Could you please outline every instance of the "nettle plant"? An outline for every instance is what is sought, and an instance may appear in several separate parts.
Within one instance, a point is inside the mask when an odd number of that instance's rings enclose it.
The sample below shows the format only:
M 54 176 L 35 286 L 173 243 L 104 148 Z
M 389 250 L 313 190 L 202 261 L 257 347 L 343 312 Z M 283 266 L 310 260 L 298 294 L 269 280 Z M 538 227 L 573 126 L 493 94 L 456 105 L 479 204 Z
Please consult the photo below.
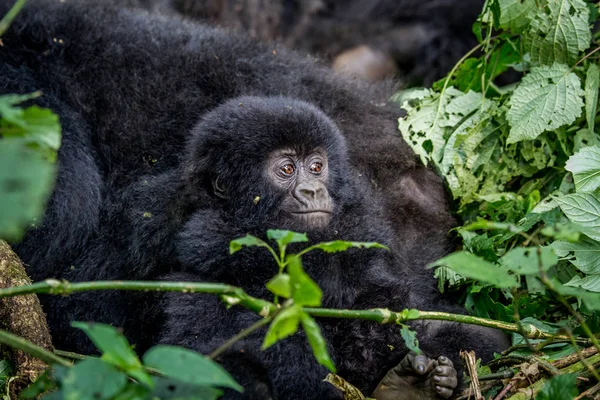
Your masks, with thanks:
M 464 303 L 477 315 L 512 322 L 525 317 L 549 330 L 550 321 L 576 333 L 598 331 L 600 299 L 600 147 L 598 101 L 600 79 L 598 34 L 598 4 L 581 0 L 488 0 L 473 30 L 480 44 L 462 58 L 448 75 L 428 89 L 415 89 L 400 93 L 395 98 L 408 113 L 399 120 L 399 130 L 425 164 L 432 165 L 446 181 L 465 224 L 456 230 L 462 239 L 464 249 L 433 263 L 442 289 L 448 284 L 468 289 Z

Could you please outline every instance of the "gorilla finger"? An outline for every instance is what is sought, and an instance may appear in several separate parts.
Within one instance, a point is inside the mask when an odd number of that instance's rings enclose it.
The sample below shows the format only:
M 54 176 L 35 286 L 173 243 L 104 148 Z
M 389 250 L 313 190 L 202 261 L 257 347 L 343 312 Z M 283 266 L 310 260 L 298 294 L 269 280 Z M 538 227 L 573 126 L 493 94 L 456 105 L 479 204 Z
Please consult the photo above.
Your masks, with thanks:
M 453 389 L 456 388 L 458 384 L 458 381 L 456 377 L 452 376 L 434 376 L 433 380 L 437 388 L 438 387 Z
M 439 396 L 440 396 L 447 399 L 451 397 L 453 393 L 453 390 L 448 388 L 446 388 L 439 386 L 438 387 L 436 384 L 435 389 Z
M 453 367 L 453 363 L 449 358 L 444 356 L 439 356 L 437 360 L 440 365 L 447 365 Z
M 437 376 L 445 376 L 452 377 L 452 376 L 456 377 L 457 375 L 456 371 L 453 367 L 447 366 L 438 366 L 434 369 L 433 373 Z
M 426 356 L 422 354 L 420 355 L 415 355 L 412 361 L 412 369 L 419 374 L 423 375 L 427 373 L 432 370 L 433 364 L 433 360 Z

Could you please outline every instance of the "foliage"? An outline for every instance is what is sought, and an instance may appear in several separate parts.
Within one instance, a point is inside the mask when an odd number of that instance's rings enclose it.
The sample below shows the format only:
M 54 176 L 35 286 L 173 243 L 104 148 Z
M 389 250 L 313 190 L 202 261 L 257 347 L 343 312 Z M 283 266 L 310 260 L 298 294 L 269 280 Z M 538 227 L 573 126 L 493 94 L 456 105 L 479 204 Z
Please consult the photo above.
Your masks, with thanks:
M 103 355 L 99 358 L 89 357 L 77 363 L 72 367 L 56 366 L 21 393 L 21 398 L 28 399 L 36 398 L 39 394 L 47 393 L 45 399 L 117 400 L 176 399 L 217 399 L 222 393 L 221 388 L 229 388 L 239 391 L 243 390 L 220 365 L 197 353 L 180 347 L 159 345 L 148 350 L 143 357 L 143 364 L 134 352 L 124 336 L 115 328 L 107 325 L 95 323 L 73 323 L 73 326 L 81 329 L 88 335 Z
M 419 89 L 397 95 L 396 99 L 408 113 L 398 121 L 402 135 L 424 162 L 436 169 L 446 180 L 464 223 L 456 232 L 462 240 L 463 249 L 433 263 L 442 290 L 462 288 L 468 294 L 463 297 L 465 304 L 475 315 L 511 322 L 526 318 L 547 331 L 548 324 L 558 324 L 563 331 L 590 335 L 597 326 L 600 308 L 600 141 L 598 126 L 598 100 L 600 79 L 598 35 L 592 32 L 592 24 L 598 21 L 598 4 L 581 0 L 488 0 L 473 30 L 481 43 L 465 56 L 445 78 L 435 83 L 432 89 Z M 537 398 L 559 398 L 554 393 L 568 387 L 557 376 Z M 563 342 L 564 355 L 575 351 L 575 347 Z M 516 333 L 514 341 L 523 340 Z

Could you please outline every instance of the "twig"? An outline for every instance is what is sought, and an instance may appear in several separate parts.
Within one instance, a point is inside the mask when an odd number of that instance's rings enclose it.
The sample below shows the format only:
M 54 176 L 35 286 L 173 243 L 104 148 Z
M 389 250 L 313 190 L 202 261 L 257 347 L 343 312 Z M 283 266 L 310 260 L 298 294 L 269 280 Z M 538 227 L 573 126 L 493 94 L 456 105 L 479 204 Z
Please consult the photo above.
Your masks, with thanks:
M 473 351 L 460 351 L 460 356 L 464 361 L 467 367 L 468 373 L 470 380 L 469 386 L 470 394 L 474 394 L 476 400 L 485 400 L 481 392 L 477 372 L 475 352 Z
M 274 316 L 263 318 L 258 321 L 249 327 L 243 330 L 234 336 L 229 339 L 224 343 L 208 355 L 208 358 L 215 359 L 233 345 L 257 330 L 270 323 Z
M 25 352 L 49 364 L 56 364 L 67 367 L 72 366 L 71 362 L 59 356 L 18 336 L 12 334 L 4 330 L 0 329 L 0 343 Z
M 27 0 L 17 0 L 15 3 L 5 16 L 0 21 L 0 37 L 1 37 L 17 15 L 25 4 Z
M 503 389 L 494 399 L 495 400 L 500 400 L 504 399 L 511 389 L 512 389 L 514 381 L 512 381 L 508 383 Z
M 580 400 L 585 398 L 586 397 L 591 396 L 600 391 L 600 383 L 599 383 L 585 391 L 575 398 L 574 400 Z
M 581 355 L 577 352 L 576 353 L 560 359 L 555 361 L 552 363 L 555 367 L 560 369 L 575 363 L 576 362 L 581 360 L 581 357 L 586 358 L 598 353 L 598 349 L 594 347 L 590 347 L 584 349 L 580 351 Z

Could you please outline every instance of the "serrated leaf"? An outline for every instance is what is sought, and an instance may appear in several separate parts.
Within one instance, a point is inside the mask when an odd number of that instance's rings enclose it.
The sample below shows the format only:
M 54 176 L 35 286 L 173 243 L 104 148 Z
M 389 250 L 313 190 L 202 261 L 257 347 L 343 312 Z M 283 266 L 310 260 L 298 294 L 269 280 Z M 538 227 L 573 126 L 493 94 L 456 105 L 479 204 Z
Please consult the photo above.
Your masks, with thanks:
M 483 282 L 489 283 L 498 288 L 512 288 L 518 285 L 516 279 L 506 271 L 487 261 L 468 252 L 457 252 L 442 258 L 431 264 L 427 267 L 445 266 L 466 277 Z
M 573 122 L 580 116 L 583 105 L 582 99 L 584 92 L 581 88 L 581 83 L 577 75 L 573 73 L 567 65 L 555 63 L 551 66 L 541 66 L 532 68 L 531 72 L 523 78 L 521 83 L 514 92 L 510 100 L 510 108 L 507 113 L 507 118 L 511 128 L 507 143 L 513 143 L 528 139 L 533 140 L 546 131 L 553 130 Z
M 600 82 L 600 68 L 596 63 L 591 63 L 588 68 L 586 75 L 585 88 L 585 99 L 586 119 L 589 131 L 594 132 L 596 114 L 599 94 Z
M 313 352 L 313 353 L 319 364 L 324 366 L 332 372 L 335 373 L 336 369 L 332 360 L 328 353 L 326 343 L 319 327 L 315 320 L 309 315 L 301 311 L 300 315 L 303 328 Z
M 299 325 L 302 311 L 300 305 L 296 304 L 286 308 L 278 314 L 270 325 L 263 342 L 262 347 L 263 350 L 268 348 L 277 342 L 296 333 Z
M 568 282 L 564 284 L 567 286 L 577 287 L 589 291 L 593 292 L 600 293 L 600 275 L 590 275 L 583 277 L 575 276 Z
M 164 376 L 189 384 L 214 387 L 214 386 L 230 388 L 240 392 L 244 390 L 230 375 L 226 370 L 217 363 L 194 351 L 175 346 L 163 345 L 157 345 L 148 350 L 143 356 L 144 366 L 156 369 Z
M 144 370 L 139 359 L 124 336 L 114 327 L 105 324 L 97 323 L 72 322 L 71 326 L 83 330 L 96 346 L 102 353 L 101 359 L 121 369 L 129 375 L 152 388 L 153 383 L 151 378 Z
M 375 242 L 355 242 L 349 241 L 337 240 L 335 241 L 327 242 L 323 242 L 313 246 L 314 249 L 319 249 L 328 253 L 333 253 L 345 251 L 351 248 L 363 248 L 368 249 L 375 248 L 384 249 L 388 250 L 388 247 Z
M 295 256 L 288 257 L 287 271 L 290 277 L 291 296 L 296 304 L 303 306 L 310 306 L 317 307 L 321 305 L 322 292 L 318 285 L 312 280 L 308 274 L 303 270 L 300 258 Z
M 577 378 L 577 374 L 565 374 L 554 376 L 550 381 L 546 382 L 536 397 L 536 400 L 562 400 L 575 398 L 579 393 L 576 386 Z
M 410 329 L 408 325 L 401 324 L 401 336 L 406 346 L 409 350 L 414 352 L 417 354 L 421 354 L 421 351 L 419 347 L 419 342 L 416 335 L 416 332 Z
M 556 241 L 551 244 L 551 246 L 559 257 L 566 258 L 582 272 L 588 274 L 600 274 L 600 243 L 589 238 L 585 238 L 576 243 L 571 243 L 563 241 Z
M 266 286 L 269 291 L 277 296 L 285 297 L 286 299 L 291 297 L 291 282 L 289 274 L 278 274 L 268 282 Z
M 600 147 L 596 146 L 590 146 L 582 149 L 570 157 L 566 162 L 565 169 L 569 171 L 573 174 L 574 181 L 577 192 L 591 192 L 600 187 Z
M 537 9 L 535 0 L 498 0 L 500 13 L 499 20 L 499 27 L 503 29 L 511 31 L 512 33 L 519 34 L 529 25 L 536 9 Z
M 240 250 L 244 247 L 254 247 L 252 246 L 266 247 L 268 246 L 265 242 L 258 238 L 252 235 L 248 234 L 246 236 L 230 241 L 230 254 L 234 254 L 236 252 Z
M 589 10 L 584 0 L 543 0 L 541 4 L 544 12 L 537 12 L 534 17 L 524 35 L 524 41 L 525 49 L 530 55 L 533 62 L 541 64 L 551 64 L 555 62 L 567 64 L 574 64 L 580 52 L 585 50 L 590 46 L 591 38 L 591 32 L 589 28 Z
M 555 198 L 563 212 L 570 221 L 581 226 L 583 233 L 595 240 L 600 240 L 600 201 L 597 194 L 593 193 L 577 193 Z
M 536 247 L 519 247 L 507 252 L 499 261 L 501 265 L 507 269 L 520 275 L 537 274 L 540 272 L 540 266 L 543 271 L 547 271 L 558 262 L 558 258 L 551 247 L 546 247 L 538 248 Z
M 68 369 L 66 376 L 60 381 L 60 385 L 64 400 L 97 400 L 110 399 L 124 388 L 127 382 L 127 376 L 118 370 L 112 365 L 100 359 L 92 358 L 78 362 L 74 367 Z
M 291 243 L 308 242 L 308 238 L 306 233 L 299 233 L 291 231 L 283 230 L 268 230 L 267 235 L 268 239 L 276 241 L 280 247 L 284 247 Z
M 27 147 L 25 143 L 18 140 L 0 140 L 0 238 L 15 240 L 19 239 L 23 230 L 26 226 L 42 217 L 44 206 L 53 188 L 56 171 L 56 167 Z

